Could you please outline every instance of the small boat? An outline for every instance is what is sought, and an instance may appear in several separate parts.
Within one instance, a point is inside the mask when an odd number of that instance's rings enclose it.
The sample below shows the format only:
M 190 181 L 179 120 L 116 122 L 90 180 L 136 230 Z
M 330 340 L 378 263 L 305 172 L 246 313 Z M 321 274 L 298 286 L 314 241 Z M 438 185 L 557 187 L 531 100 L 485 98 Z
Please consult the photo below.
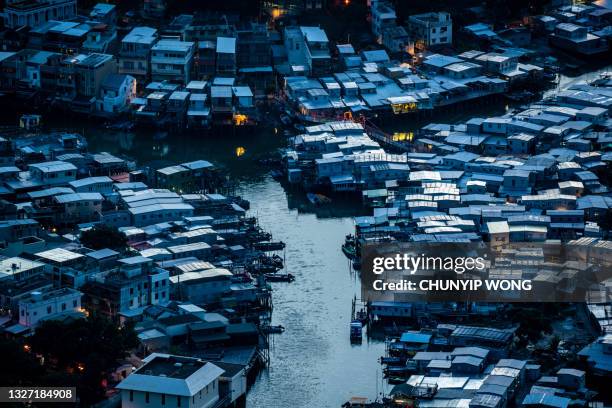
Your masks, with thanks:
M 272 266 L 278 269 L 282 269 L 284 265 L 284 263 L 283 258 L 276 254 L 271 256 L 264 255 L 262 254 L 259 258 L 259 264 L 263 265 Z
M 364 309 L 360 309 L 356 314 L 356 319 L 362 322 L 362 324 L 366 324 L 368 320 L 368 314 L 366 310 Z
M 352 321 L 350 324 L 350 336 L 351 342 L 360 342 L 362 341 L 363 331 L 363 327 L 361 322 L 359 321 Z
M 406 378 L 399 376 L 390 376 L 389 378 L 388 376 L 387 382 L 390 384 L 401 384 L 406 382 Z
M 276 251 L 281 250 L 285 248 L 285 243 L 281 241 L 277 241 L 279 242 L 258 242 L 253 244 L 253 248 L 257 250 L 264 251 Z
M 380 360 L 380 363 L 392 366 L 397 366 L 401 365 L 403 360 L 399 357 L 386 357 L 382 356 Z
M 290 274 L 291 273 L 286 274 L 282 274 L 266 273 L 268 274 L 264 274 L 266 281 L 271 282 L 293 282 L 295 279 L 294 275 Z
M 411 368 L 404 366 L 388 366 L 383 370 L 384 374 L 388 377 L 395 376 L 406 376 L 410 374 L 413 370 Z
M 248 273 L 259 274 L 273 274 L 277 272 L 278 268 L 272 265 L 258 264 L 254 264 L 247 266 Z
M 273 325 L 265 325 L 267 326 L 262 326 L 262 330 L 264 333 L 273 334 L 279 334 L 284 332 L 285 330 L 285 328 L 281 325 L 271 326 Z
M 357 259 L 357 249 L 355 237 L 351 234 L 350 234 L 345 237 L 345 241 L 343 245 L 342 246 L 342 251 L 348 259 L 353 260 Z

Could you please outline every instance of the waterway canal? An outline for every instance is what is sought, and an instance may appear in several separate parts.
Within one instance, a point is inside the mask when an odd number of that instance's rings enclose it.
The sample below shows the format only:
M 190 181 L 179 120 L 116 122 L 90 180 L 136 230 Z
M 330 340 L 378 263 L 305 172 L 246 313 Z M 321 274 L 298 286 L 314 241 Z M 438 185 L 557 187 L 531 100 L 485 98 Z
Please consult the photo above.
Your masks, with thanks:
M 285 253 L 287 271 L 297 276 L 295 283 L 273 283 L 273 324 L 280 324 L 287 328 L 283 334 L 273 336 L 270 349 L 271 363 L 269 369 L 264 371 L 248 395 L 248 407 L 338 407 L 351 396 L 374 397 L 381 389 L 381 367 L 377 360 L 384 352 L 384 343 L 378 341 L 364 342 L 360 345 L 351 345 L 349 338 L 352 298 L 359 295 L 360 286 L 340 248 L 346 234 L 353 232 L 352 216 L 357 213 L 360 203 L 334 203 L 333 207 L 316 209 L 309 204 L 303 193 L 286 192 L 280 184 L 268 175 L 268 170 L 257 165 L 256 159 L 269 151 L 284 145 L 284 139 L 272 129 L 261 130 L 245 136 L 231 137 L 222 135 L 203 138 L 176 135 L 160 141 L 145 132 L 136 134 L 114 133 L 86 128 L 91 151 L 107 151 L 124 154 L 134 158 L 140 163 L 163 165 L 201 158 L 212 160 L 226 168 L 230 175 L 240 181 L 237 193 L 250 200 L 252 213 L 258 217 L 261 226 L 272 233 L 275 240 L 287 242 Z M 245 153 L 238 158 L 236 147 L 244 147 Z

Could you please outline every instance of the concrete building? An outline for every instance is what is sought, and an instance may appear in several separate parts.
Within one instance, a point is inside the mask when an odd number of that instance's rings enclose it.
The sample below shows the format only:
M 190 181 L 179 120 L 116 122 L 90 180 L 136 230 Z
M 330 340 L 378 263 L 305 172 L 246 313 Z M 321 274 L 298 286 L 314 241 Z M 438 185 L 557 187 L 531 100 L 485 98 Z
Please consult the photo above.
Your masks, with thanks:
M 77 13 L 77 0 L 22 0 L 20 1 L 8 1 L 4 10 L 4 16 L 5 26 L 9 28 L 16 28 L 24 26 L 33 27 L 37 26 L 52 20 L 68 20 L 74 18 Z
M 372 16 L 371 20 L 372 30 L 380 44 L 384 29 L 391 27 L 396 25 L 396 19 L 397 17 L 392 5 L 385 1 L 376 0 L 372 1 L 371 12 Z
M 608 42 L 604 39 L 590 33 L 587 27 L 577 25 L 570 23 L 561 23 L 556 26 L 554 31 L 549 37 L 551 45 L 573 53 L 581 54 L 586 56 L 595 55 L 607 52 L 609 48 Z
M 75 86 L 76 96 L 71 102 L 75 110 L 89 112 L 95 107 L 95 100 L 99 97 L 102 84 L 108 75 L 116 72 L 116 62 L 113 55 L 105 54 L 90 54 L 86 56 L 79 56 L 78 60 L 75 64 Z
M 220 398 L 220 378 L 225 371 L 212 363 L 193 358 L 163 354 L 153 353 L 143 360 L 144 365 L 131 374 L 117 386 L 121 393 L 122 408 L 167 407 L 200 408 L 209 408 L 218 405 Z
M 300 29 L 303 39 L 304 48 L 306 63 L 312 75 L 319 75 L 327 73 L 331 68 L 331 58 L 329 48 L 329 41 L 325 32 L 325 31 L 317 27 L 306 27 L 302 26 Z
M 436 13 L 427 13 L 410 16 L 407 22 L 407 27 L 415 42 L 415 47 L 421 51 L 427 47 L 438 45 L 452 44 L 452 23 L 451 14 L 444 12 L 438 12 Z
M 72 313 L 79 313 L 81 310 L 81 301 L 82 293 L 76 290 L 69 288 L 61 288 L 63 289 L 52 290 L 44 292 L 36 291 L 20 299 L 19 304 L 19 324 L 26 327 L 33 329 L 42 321 L 55 318 Z
M 101 112 L 110 113 L 118 113 L 124 111 L 127 107 L 132 99 L 136 98 L 136 93 L 137 83 L 135 78 L 130 75 L 120 74 L 111 74 L 106 77 L 101 85 L 100 99 L 97 102 L 97 110 Z
M 157 30 L 153 28 L 143 26 L 134 28 L 122 39 L 118 56 L 118 73 L 131 75 L 139 79 L 149 79 L 151 72 L 150 60 L 151 56 L 151 49 L 157 40 Z
M 168 271 L 153 266 L 153 260 L 140 256 L 118 259 L 119 269 L 96 274 L 95 278 L 89 280 L 82 288 L 85 297 L 84 301 L 89 309 L 113 319 L 129 319 L 139 316 L 148 305 L 165 305 L 169 300 L 170 294 L 169 275 Z
M 55 223 L 59 225 L 73 224 L 85 222 L 97 221 L 101 215 L 103 196 L 98 193 L 75 193 L 71 194 L 64 194 L 53 197 L 58 206 L 55 216 Z
M 237 65 L 239 68 L 252 67 L 263 67 L 271 65 L 271 55 L 270 40 L 268 36 L 268 31 L 265 25 L 251 22 L 251 23 L 240 26 L 236 29 L 237 39 L 236 43 L 237 49 Z
M 30 165 L 29 169 L 31 177 L 42 185 L 48 186 L 68 184 L 70 182 L 76 179 L 77 168 L 71 163 L 59 161 L 38 163 Z
M 110 26 L 115 26 L 117 21 L 117 9 L 114 4 L 102 3 L 97 3 L 93 8 L 89 16 L 92 20 L 101 22 Z
M 26 281 L 31 278 L 38 275 L 43 275 L 45 264 L 19 257 L 12 257 L 0 260 L 0 282 L 6 282 L 10 280 L 19 282 L 20 281 Z
M 236 38 L 226 37 L 218 37 L 216 44 L 216 74 L 234 76 L 236 73 Z
M 188 42 L 175 40 L 163 39 L 152 47 L 151 60 L 151 71 L 153 80 L 166 80 L 185 84 L 189 82 L 195 47 L 194 42 Z

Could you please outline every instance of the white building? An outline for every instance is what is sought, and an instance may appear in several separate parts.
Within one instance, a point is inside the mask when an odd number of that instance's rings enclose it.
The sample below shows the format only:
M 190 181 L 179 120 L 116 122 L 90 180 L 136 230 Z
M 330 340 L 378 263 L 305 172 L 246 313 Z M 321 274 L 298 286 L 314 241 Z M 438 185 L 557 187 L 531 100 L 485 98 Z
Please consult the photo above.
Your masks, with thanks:
M 132 219 L 133 225 L 138 226 L 144 226 L 164 222 L 174 221 L 182 217 L 193 216 L 194 207 L 185 203 L 168 203 L 166 204 L 157 204 L 145 205 L 138 207 L 134 207 L 129 209 Z
M 225 371 L 212 363 L 193 358 L 155 353 L 144 359 L 144 365 L 130 375 L 116 387 L 121 390 L 122 408 L 153 408 L 158 407 L 207 408 L 215 406 L 219 400 L 219 379 Z
M 385 28 L 391 27 L 396 25 L 396 19 L 397 17 L 394 9 L 387 2 L 374 0 L 376 1 L 372 1 L 371 13 L 372 15 L 371 21 L 372 27 L 372 31 L 379 41 L 380 42 L 381 37 Z
M 331 57 L 329 49 L 329 40 L 324 30 L 318 27 L 312 27 L 302 26 L 300 28 L 303 38 L 305 56 L 307 64 L 311 74 L 318 75 L 329 72 L 331 65 Z
M 236 38 L 228 37 L 217 37 L 216 50 L 216 70 L 218 74 L 235 75 L 236 71 Z
M 77 4 L 76 0 L 20 0 L 18 1 L 8 1 L 4 11 L 5 26 L 9 28 L 16 28 L 24 26 L 33 27 L 40 25 L 51 20 L 68 20 L 74 18 L 77 13 Z
M 98 101 L 98 110 L 109 113 L 117 113 L 126 109 L 132 99 L 136 98 L 136 79 L 130 75 L 116 74 L 111 74 L 105 78 L 101 85 L 101 93 L 100 98 Z
M 226 269 L 218 268 L 208 269 L 184 273 L 180 275 L 170 277 L 173 292 L 182 294 L 195 303 L 202 304 L 220 301 L 221 296 L 229 291 L 231 285 L 232 273 Z
M 97 177 L 90 177 L 77 180 L 70 182 L 69 185 L 73 188 L 75 192 L 80 193 L 88 193 L 95 192 L 103 194 L 110 193 L 113 191 L 113 180 L 106 176 L 99 176 Z
M 58 161 L 51 161 L 42 163 L 30 164 L 29 169 L 31 179 L 35 180 L 43 185 L 60 185 L 67 184 L 76 179 L 77 167 L 68 162 Z
M 45 264 L 40 262 L 34 261 L 19 257 L 12 257 L 0 260 L 0 282 L 15 281 L 25 281 L 34 276 L 44 274 Z
M 436 13 L 427 13 L 410 16 L 407 23 L 408 27 L 408 31 L 412 34 L 415 41 L 415 45 L 423 47 L 444 44 L 452 44 L 452 20 L 450 14 L 445 12 L 438 12 Z
M 60 223 L 74 223 L 96 221 L 100 218 L 103 198 L 101 194 L 95 193 L 76 193 L 59 195 L 54 197 L 55 201 L 62 210 L 57 212 L 56 217 L 56 222 Z
M 157 29 L 142 26 L 133 28 L 122 40 L 118 56 L 118 72 L 121 74 L 126 74 L 135 76 L 139 78 L 147 78 L 150 74 L 150 62 L 151 50 L 157 39 Z
M 45 292 L 35 291 L 24 297 L 19 300 L 19 324 L 26 327 L 35 328 L 41 320 L 53 319 L 63 315 L 67 315 L 71 313 L 79 313 L 81 310 L 81 301 L 82 293 L 76 290 L 69 288 L 64 288 L 60 289 Z
M 151 58 L 151 70 L 153 80 L 166 80 L 187 83 L 190 81 L 190 73 L 193 60 L 195 47 L 193 42 L 179 41 L 177 40 L 163 39 L 152 47 Z

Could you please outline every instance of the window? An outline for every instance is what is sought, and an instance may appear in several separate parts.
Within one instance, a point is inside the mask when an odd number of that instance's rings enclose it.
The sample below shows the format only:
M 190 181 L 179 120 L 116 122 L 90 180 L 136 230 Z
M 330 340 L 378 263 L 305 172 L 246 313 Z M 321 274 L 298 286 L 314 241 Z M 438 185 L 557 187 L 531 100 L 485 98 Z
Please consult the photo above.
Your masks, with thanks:
M 131 403 L 133 400 L 134 395 L 133 390 L 130 390 L 129 393 L 129 399 Z
M 47 314 L 51 314 L 52 309 L 51 306 L 48 306 L 47 309 Z
M 145 402 L 148 403 L 150 402 L 150 396 L 149 392 L 146 392 L 145 395 Z
M 161 394 L 161 404 L 164 405 L 165 405 L 166 401 L 166 397 L 165 394 Z
M 62 303 L 61 308 L 62 311 L 65 311 L 66 309 L 66 304 L 64 303 Z
M 73 300 L 73 307 L 77 307 L 77 300 Z
M 181 407 L 181 401 L 182 403 L 181 398 L 180 396 L 177 396 L 177 407 Z

